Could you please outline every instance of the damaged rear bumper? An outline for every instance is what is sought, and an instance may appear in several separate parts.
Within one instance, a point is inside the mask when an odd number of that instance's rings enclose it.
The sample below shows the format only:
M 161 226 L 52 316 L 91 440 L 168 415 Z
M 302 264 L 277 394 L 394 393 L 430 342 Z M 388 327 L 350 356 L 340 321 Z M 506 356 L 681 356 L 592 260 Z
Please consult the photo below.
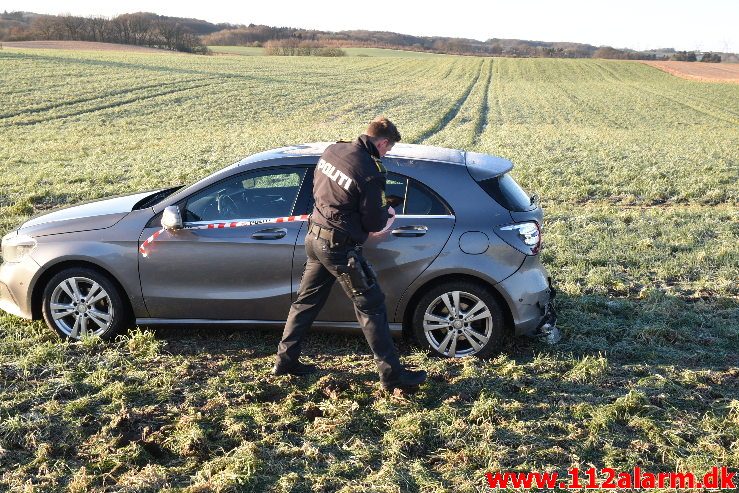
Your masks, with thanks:
M 512 315 L 515 335 L 538 336 L 547 335 L 550 330 L 555 327 L 557 317 L 553 302 L 556 292 L 546 270 L 539 260 L 538 256 L 533 256 L 526 259 L 519 270 L 511 276 L 500 283 L 501 293 L 506 299 Z

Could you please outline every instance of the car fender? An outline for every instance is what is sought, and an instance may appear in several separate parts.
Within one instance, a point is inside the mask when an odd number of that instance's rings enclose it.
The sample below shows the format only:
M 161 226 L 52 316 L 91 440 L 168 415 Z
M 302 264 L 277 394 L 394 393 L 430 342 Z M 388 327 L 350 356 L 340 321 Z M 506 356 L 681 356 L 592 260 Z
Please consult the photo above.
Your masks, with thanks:
M 488 241 L 488 248 L 481 254 L 466 254 L 461 251 L 459 246 L 461 237 L 469 232 L 464 228 L 455 228 L 443 250 L 427 268 L 408 287 L 398 301 L 394 311 L 394 320 L 402 322 L 410 302 L 418 292 L 437 279 L 444 277 L 458 275 L 471 276 L 491 286 L 495 286 L 515 273 L 521 266 L 526 258 L 524 254 L 512 248 L 491 232 L 487 233 Z M 506 302 L 510 304 L 510 300 L 506 298 Z
M 63 265 L 84 264 L 95 266 L 109 273 L 124 291 L 123 295 L 129 299 L 136 316 L 147 316 L 143 302 L 138 270 L 138 234 L 131 232 L 129 228 L 117 227 L 122 224 L 119 222 L 115 228 L 51 235 L 38 238 L 40 248 L 35 249 L 31 256 L 41 267 L 35 274 L 31 281 L 32 291 L 35 297 L 43 286 L 37 286 L 39 280 L 47 278 L 50 271 L 54 271 Z

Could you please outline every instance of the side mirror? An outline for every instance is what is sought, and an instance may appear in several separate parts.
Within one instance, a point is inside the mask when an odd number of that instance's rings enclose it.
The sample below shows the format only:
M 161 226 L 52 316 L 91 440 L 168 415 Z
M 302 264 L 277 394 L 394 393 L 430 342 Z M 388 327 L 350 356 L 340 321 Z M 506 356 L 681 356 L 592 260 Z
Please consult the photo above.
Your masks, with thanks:
M 170 230 L 183 229 L 183 223 L 179 207 L 177 206 L 168 206 L 164 209 L 161 221 L 161 225 L 166 229 Z

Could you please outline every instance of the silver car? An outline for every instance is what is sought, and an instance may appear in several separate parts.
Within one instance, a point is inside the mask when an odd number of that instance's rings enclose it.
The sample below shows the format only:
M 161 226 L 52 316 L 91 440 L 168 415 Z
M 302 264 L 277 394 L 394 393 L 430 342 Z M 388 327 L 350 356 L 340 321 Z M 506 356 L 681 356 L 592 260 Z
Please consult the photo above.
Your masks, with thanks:
M 108 338 L 134 324 L 149 326 L 163 324 L 228 324 L 282 327 L 297 291 L 306 258 L 303 244 L 307 223 L 300 216 L 311 212 L 313 169 L 328 143 L 315 143 L 275 149 L 252 155 L 189 186 L 104 199 L 36 216 L 2 238 L 3 263 L 0 269 L 0 308 L 21 318 L 42 319 L 61 336 L 76 339 L 87 333 Z M 386 195 L 398 202 L 396 219 L 388 232 L 370 237 L 363 250 L 382 283 L 393 334 L 411 336 L 423 347 L 446 357 L 488 356 L 499 350 L 506 330 L 516 335 L 540 335 L 554 325 L 552 282 L 540 261 L 542 211 L 535 197 L 529 197 L 508 173 L 514 167 L 510 161 L 491 155 L 430 146 L 399 144 L 383 159 L 388 171 Z M 359 331 L 353 308 L 338 283 L 314 326 L 329 329 Z

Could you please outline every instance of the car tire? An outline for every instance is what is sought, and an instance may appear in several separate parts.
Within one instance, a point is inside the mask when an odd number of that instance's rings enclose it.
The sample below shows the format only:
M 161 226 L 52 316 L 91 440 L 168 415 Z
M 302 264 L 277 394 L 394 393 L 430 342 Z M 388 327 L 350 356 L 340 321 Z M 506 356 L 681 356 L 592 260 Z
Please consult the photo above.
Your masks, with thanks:
M 123 297 L 120 288 L 106 275 L 94 269 L 81 267 L 65 269 L 53 276 L 45 286 L 42 299 L 42 311 L 45 322 L 63 338 L 77 341 L 85 332 L 89 335 L 98 335 L 104 339 L 110 339 L 127 327 L 130 317 L 130 310 Z
M 434 355 L 445 357 L 457 357 L 474 356 L 485 358 L 499 352 L 503 345 L 504 327 L 503 312 L 499 302 L 489 289 L 475 283 L 465 281 L 446 283 L 433 287 L 419 299 L 413 314 L 413 333 L 418 344 Z

